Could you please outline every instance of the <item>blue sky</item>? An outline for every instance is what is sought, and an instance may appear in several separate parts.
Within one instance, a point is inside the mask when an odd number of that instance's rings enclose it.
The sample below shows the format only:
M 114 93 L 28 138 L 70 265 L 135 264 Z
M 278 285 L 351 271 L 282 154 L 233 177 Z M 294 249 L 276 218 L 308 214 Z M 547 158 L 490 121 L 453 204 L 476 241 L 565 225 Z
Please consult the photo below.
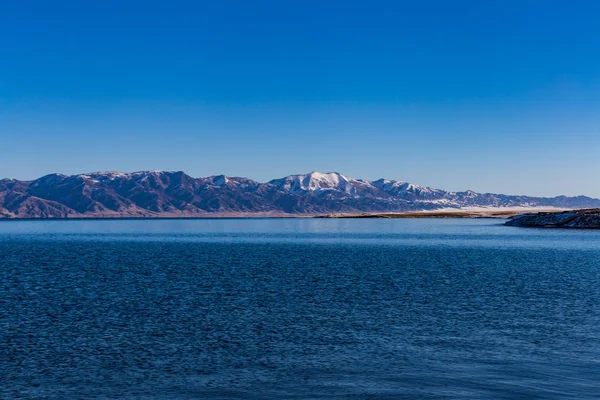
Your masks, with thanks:
M 583 194 L 600 197 L 600 81 L 600 3 L 595 1 L 259 1 L 94 1 L 24 1 L 0 2 L 0 177 L 31 179 L 51 172 L 78 173 L 99 170 L 136 171 L 146 169 L 183 170 L 194 176 L 221 174 L 246 176 L 263 181 L 294 173 L 336 171 L 358 178 L 375 179 L 385 177 L 446 189 L 538 195 Z

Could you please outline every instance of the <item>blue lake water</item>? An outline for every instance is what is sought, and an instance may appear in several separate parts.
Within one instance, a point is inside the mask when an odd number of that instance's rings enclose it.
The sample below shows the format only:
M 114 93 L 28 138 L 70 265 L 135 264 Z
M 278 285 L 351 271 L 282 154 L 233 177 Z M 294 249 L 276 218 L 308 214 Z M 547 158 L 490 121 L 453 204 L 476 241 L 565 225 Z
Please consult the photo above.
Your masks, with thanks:
M 229 220 L 0 221 L 0 398 L 63 399 L 386 399 L 410 398 L 513 399 L 600 399 L 600 232 L 505 228 L 500 220 L 422 219 L 233 219 Z

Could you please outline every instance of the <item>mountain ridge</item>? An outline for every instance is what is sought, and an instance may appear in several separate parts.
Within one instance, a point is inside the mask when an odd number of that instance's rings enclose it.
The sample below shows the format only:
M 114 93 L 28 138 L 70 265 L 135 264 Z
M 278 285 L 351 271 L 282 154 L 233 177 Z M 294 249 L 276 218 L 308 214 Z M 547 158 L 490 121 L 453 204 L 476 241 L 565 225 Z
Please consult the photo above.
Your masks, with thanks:
M 472 191 L 452 192 L 389 179 L 368 180 L 352 178 L 336 172 L 325 173 L 314 171 L 307 174 L 291 175 L 266 182 L 260 182 L 244 177 L 231 177 L 223 175 L 195 178 L 180 171 L 166 171 L 151 170 L 127 173 L 115 171 L 103 171 L 72 175 L 54 173 L 29 181 L 22 181 L 8 178 L 0 180 L 0 218 L 16 218 L 139 217 L 200 217 L 220 214 L 309 215 L 332 213 L 398 212 L 463 208 L 468 207 L 533 207 L 588 208 L 600 207 L 600 200 L 584 196 L 569 197 L 559 196 L 549 198 L 476 192 Z

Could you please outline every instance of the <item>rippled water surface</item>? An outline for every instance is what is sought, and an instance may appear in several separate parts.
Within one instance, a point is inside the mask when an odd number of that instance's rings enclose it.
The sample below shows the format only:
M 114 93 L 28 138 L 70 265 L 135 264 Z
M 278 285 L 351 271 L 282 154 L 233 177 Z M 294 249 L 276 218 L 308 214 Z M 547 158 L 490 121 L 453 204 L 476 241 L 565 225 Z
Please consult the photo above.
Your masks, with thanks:
M 65 399 L 315 399 L 481 398 L 600 399 L 600 232 L 525 229 L 505 227 L 497 220 L 420 220 L 234 219 L 228 220 L 56 221 L 5 221 L 0 223 L 0 398 Z

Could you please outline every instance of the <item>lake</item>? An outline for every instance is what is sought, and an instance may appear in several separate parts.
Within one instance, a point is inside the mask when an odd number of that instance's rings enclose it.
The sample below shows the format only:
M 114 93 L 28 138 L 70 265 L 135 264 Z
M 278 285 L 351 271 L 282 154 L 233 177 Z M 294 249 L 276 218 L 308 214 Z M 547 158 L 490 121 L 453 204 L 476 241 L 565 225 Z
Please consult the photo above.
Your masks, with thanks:
M 201 220 L 136 220 L 0 221 L 0 398 L 63 399 L 67 398 L 138 399 L 447 399 L 598 399 L 600 393 L 600 231 L 543 230 L 505 227 L 502 220 L 436 219 L 209 219 Z

